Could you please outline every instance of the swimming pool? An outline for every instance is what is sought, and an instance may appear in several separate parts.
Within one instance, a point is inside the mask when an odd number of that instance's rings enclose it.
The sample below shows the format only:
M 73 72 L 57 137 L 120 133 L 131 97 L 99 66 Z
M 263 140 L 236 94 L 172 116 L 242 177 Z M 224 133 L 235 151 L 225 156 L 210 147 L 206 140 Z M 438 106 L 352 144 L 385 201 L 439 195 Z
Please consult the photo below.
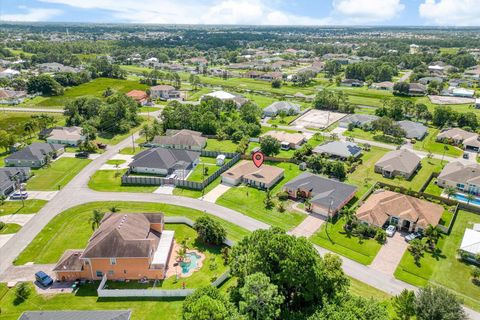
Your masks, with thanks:
M 468 201 L 467 196 L 463 194 L 458 193 L 452 196 L 454 199 L 462 202 L 471 204 L 472 205 L 480 206 L 480 199 L 477 195 L 473 200 Z
M 201 258 L 198 254 L 194 252 L 189 252 L 191 253 L 186 253 L 186 261 L 181 262 L 180 264 L 182 269 L 182 273 L 185 274 L 189 273 L 190 271 L 195 269 L 196 268 L 197 268 L 198 263 L 197 263 L 200 258 Z

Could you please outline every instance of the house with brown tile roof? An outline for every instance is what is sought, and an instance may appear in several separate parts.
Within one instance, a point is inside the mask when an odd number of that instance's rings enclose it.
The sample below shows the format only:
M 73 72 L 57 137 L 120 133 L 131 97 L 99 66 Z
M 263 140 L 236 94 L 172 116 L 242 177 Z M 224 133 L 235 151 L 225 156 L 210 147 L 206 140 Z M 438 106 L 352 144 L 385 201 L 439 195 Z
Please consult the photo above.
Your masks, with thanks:
M 222 182 L 231 185 L 237 185 L 243 182 L 244 183 L 251 186 L 263 189 L 268 189 L 275 185 L 278 181 L 282 179 L 284 175 L 284 170 L 275 166 L 263 165 L 258 168 L 250 161 L 242 161 L 222 174 L 221 173 Z
M 163 230 L 164 224 L 164 216 L 160 213 L 108 213 L 104 217 L 99 227 L 93 234 L 84 250 L 67 250 L 60 259 L 53 270 L 56 274 L 57 280 L 70 281 L 78 279 L 99 280 L 105 275 L 111 280 L 138 279 L 164 279 L 173 244 L 174 231 Z
M 445 130 L 438 134 L 436 140 L 446 143 L 459 145 L 461 144 L 465 150 L 480 151 L 480 145 L 479 136 L 477 133 L 471 132 L 458 128 L 450 128 L 452 129 Z
M 444 211 L 443 206 L 436 204 L 410 196 L 386 190 L 377 190 L 361 205 L 356 212 L 357 218 L 361 221 L 373 226 L 382 227 L 385 225 L 395 225 L 403 230 L 410 231 L 422 231 L 430 225 L 437 226 Z
M 392 151 L 386 154 L 380 159 L 375 163 L 375 172 L 381 174 L 386 177 L 391 178 L 398 176 L 402 176 L 407 179 L 410 179 L 418 169 L 421 163 L 421 158 L 414 153 L 406 149 L 402 149 L 398 150 Z
M 176 149 L 183 149 L 200 151 L 205 147 L 207 142 L 207 138 L 203 137 L 201 132 L 200 132 L 185 129 L 181 130 L 167 130 L 165 136 L 155 136 L 150 143 L 151 146 Z
M 135 100 L 138 103 L 142 105 L 146 105 L 148 102 L 148 95 L 145 91 L 139 90 L 133 90 L 129 92 L 125 95 Z
M 480 194 L 480 164 L 475 163 L 471 163 L 465 164 L 459 161 L 455 161 L 447 164 L 443 169 L 437 178 L 437 185 L 440 187 L 452 187 L 464 192 L 468 193 L 472 193 L 478 195 Z
M 285 150 L 293 149 L 297 149 L 301 147 L 301 145 L 306 141 L 305 136 L 302 135 L 304 134 L 296 133 L 290 133 L 283 131 L 277 131 L 273 130 L 265 133 L 266 134 L 261 135 L 260 140 L 265 137 L 268 136 L 272 137 L 278 140 L 281 144 L 281 148 Z

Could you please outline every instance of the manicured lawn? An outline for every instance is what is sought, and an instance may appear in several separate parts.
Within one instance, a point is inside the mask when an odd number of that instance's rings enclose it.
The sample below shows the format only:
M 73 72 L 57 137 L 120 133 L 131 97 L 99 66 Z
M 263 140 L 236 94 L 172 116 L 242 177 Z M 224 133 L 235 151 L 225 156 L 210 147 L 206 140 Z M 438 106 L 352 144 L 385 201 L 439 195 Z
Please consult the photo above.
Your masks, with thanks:
M 313 235 L 310 239 L 313 243 L 356 261 L 365 265 L 369 265 L 373 260 L 380 249 L 382 245 L 373 239 L 362 240 L 359 238 L 352 235 L 349 235 L 345 232 L 343 227 L 345 223 L 344 219 L 342 218 L 332 223 L 331 222 L 323 224 L 319 231 Z
M 230 140 L 220 140 L 222 141 L 215 139 L 207 139 L 207 144 L 205 148 L 205 150 L 213 151 L 226 152 L 236 152 L 238 145 L 232 141 Z
M 141 113 L 155 112 L 160 110 L 160 108 L 151 106 L 144 106 L 140 108 L 139 111 Z
M 27 181 L 27 190 L 56 190 L 63 187 L 73 178 L 87 165 L 92 161 L 87 159 L 68 158 L 61 158 L 51 163 L 49 167 L 45 167 L 34 171 L 34 176 Z
M 463 152 L 462 150 L 456 147 L 444 144 L 436 141 L 436 138 L 439 132 L 439 130 L 435 128 L 428 128 L 428 134 L 422 141 L 418 141 L 413 145 L 415 150 L 419 150 L 433 153 L 443 155 L 445 151 L 445 156 L 457 157 L 461 156 Z
M 48 201 L 32 199 L 34 200 L 25 200 L 23 206 L 21 201 L 16 200 L 14 201 L 5 201 L 0 207 L 0 216 L 4 215 L 17 214 L 30 214 L 37 213 Z
M 280 212 L 276 206 L 270 209 L 265 208 L 264 200 L 265 198 L 265 191 L 254 188 L 241 185 L 230 189 L 219 198 L 216 203 L 223 206 L 230 208 L 271 225 L 280 227 L 285 230 L 289 230 L 298 225 L 306 216 L 302 213 L 297 212 L 288 208 L 291 201 L 285 202 L 286 212 Z M 270 165 L 274 165 L 284 169 L 284 177 L 272 190 L 272 196 L 276 195 L 284 184 L 301 173 L 298 166 L 292 163 L 267 163 Z
M 189 181 L 201 182 L 206 179 L 210 175 L 220 168 L 214 164 L 208 163 L 204 163 L 206 164 L 198 164 L 189 175 L 187 179 Z M 204 173 L 204 169 L 208 170 L 206 176 Z
M 374 139 L 374 136 L 378 135 L 382 135 L 381 134 L 380 132 L 369 131 L 365 131 L 359 128 L 354 128 L 353 130 L 349 131 L 348 130 L 343 133 L 344 137 L 345 136 L 366 140 L 373 141 L 378 141 Z M 389 143 L 381 141 L 383 143 L 391 144 L 393 143 Z
M 129 137 L 130 136 L 141 129 L 141 126 L 145 123 L 143 123 L 139 125 L 139 126 L 131 128 L 128 133 L 120 134 L 102 133 L 100 133 L 97 137 L 96 141 L 106 144 L 110 145 L 114 145 Z
M 435 179 L 432 179 L 425 190 L 423 191 L 426 193 L 439 196 L 442 194 L 443 190 L 443 189 L 438 186 L 438 185 L 434 183 L 435 181 Z
M 0 107 L 0 130 L 4 130 L 10 133 L 13 133 L 21 138 L 28 139 L 28 134 L 25 133 L 24 128 L 25 123 L 31 120 L 32 114 L 27 112 L 2 112 Z M 64 117 L 60 114 L 49 113 L 49 115 L 53 116 L 56 121 L 56 125 L 64 125 Z M 36 135 L 32 133 L 32 137 Z M 1 151 L 4 151 L 3 147 Z
M 136 146 L 135 149 L 132 147 L 128 147 L 121 149 L 119 153 L 121 154 L 128 155 L 134 155 L 140 153 L 142 151 L 146 150 L 146 148 L 141 148 L 143 147 Z
M 472 228 L 474 223 L 480 223 L 480 215 L 460 210 L 455 221 L 451 234 L 440 239 L 436 247 L 442 251 L 437 255 L 427 252 L 421 260 L 419 266 L 415 265 L 412 255 L 407 251 L 404 255 L 395 273 L 395 277 L 406 282 L 419 286 L 423 286 L 429 283 L 442 286 L 452 290 L 462 298 L 465 304 L 477 310 L 480 310 L 480 286 L 476 285 L 472 283 L 470 274 L 471 266 L 457 259 L 457 251 L 460 246 L 464 232 L 466 228 Z
M 17 258 L 14 263 L 17 265 L 22 265 L 31 261 L 38 264 L 47 263 L 56 263 L 66 249 L 72 249 L 85 248 L 93 231 L 89 222 L 93 210 L 97 209 L 107 213 L 112 206 L 117 206 L 121 212 L 133 213 L 138 212 L 146 213 L 151 212 L 161 212 L 168 216 L 183 216 L 193 220 L 205 214 L 201 211 L 184 207 L 158 203 L 126 202 L 94 202 L 75 207 L 61 213 L 51 220 L 48 224 L 35 238 Z M 234 241 L 238 241 L 248 234 L 248 231 L 233 224 L 216 217 L 210 216 L 214 219 L 220 222 L 227 229 L 228 238 Z
M 126 160 L 122 160 L 120 159 L 118 160 L 110 160 L 106 161 L 106 164 L 115 165 L 120 165 L 126 162 Z
M 0 292 L 5 291 L 5 294 L 0 295 L 0 304 L 2 307 L 2 320 L 17 320 L 23 311 L 38 310 L 122 310 L 128 309 L 132 310 L 132 320 L 160 320 L 181 319 L 181 311 L 183 299 L 170 298 L 168 299 L 121 299 L 107 298 L 99 299 L 96 291 L 99 283 L 96 283 L 83 285 L 75 294 L 66 293 L 49 296 L 43 295 L 36 293 L 31 283 L 31 294 L 27 300 L 20 303 L 16 302 L 15 288 L 7 289 L 5 284 L 0 284 Z
M 268 123 L 274 125 L 282 126 L 286 126 L 287 125 L 298 117 L 300 116 L 298 115 L 294 115 L 290 116 L 287 116 L 282 119 L 280 116 L 278 116 L 269 120 Z
M 88 184 L 89 188 L 97 191 L 114 192 L 143 192 L 150 193 L 157 189 L 157 186 L 123 186 L 121 183 L 121 177 L 128 169 L 124 169 L 122 170 L 99 170 L 94 173 L 90 179 Z M 117 177 L 117 172 L 119 173 Z
M 178 187 L 174 188 L 173 193 L 175 195 L 193 198 L 199 198 L 206 194 L 221 183 L 221 176 L 217 178 L 208 185 L 203 191 L 199 190 L 194 190 L 183 188 Z
M 11 223 L 6 223 L 2 229 L 0 229 L 0 234 L 12 234 L 18 232 L 21 228 L 21 226 L 17 224 Z

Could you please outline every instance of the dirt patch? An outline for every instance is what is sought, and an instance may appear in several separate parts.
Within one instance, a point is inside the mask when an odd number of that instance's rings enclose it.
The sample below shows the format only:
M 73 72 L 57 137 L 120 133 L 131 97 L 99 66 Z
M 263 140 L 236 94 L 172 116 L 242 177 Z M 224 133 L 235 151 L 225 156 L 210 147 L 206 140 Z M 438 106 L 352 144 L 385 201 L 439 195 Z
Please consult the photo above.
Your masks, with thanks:
M 452 104 L 473 104 L 475 101 L 475 99 L 469 98 L 459 97 L 447 96 L 429 95 L 428 97 L 433 104 L 445 105 Z
M 328 111 L 318 110 L 310 110 L 304 114 L 299 117 L 290 124 L 300 128 L 307 128 L 324 129 L 346 116 L 346 114 Z

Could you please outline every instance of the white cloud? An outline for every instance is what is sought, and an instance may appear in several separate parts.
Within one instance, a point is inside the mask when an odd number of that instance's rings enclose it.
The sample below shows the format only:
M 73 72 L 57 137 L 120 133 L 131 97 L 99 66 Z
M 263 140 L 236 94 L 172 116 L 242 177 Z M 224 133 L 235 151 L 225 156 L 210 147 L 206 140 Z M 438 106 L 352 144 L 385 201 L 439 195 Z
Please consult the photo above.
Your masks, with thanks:
M 44 21 L 48 20 L 54 16 L 58 15 L 62 13 L 62 11 L 57 9 L 49 9 L 31 8 L 27 8 L 23 6 L 20 6 L 17 8 L 25 12 L 21 13 L 11 14 L 5 14 L 1 16 L 1 19 L 5 21 L 27 21 L 29 22 Z
M 419 7 L 419 13 L 422 18 L 426 19 L 429 23 L 433 23 L 439 25 L 470 26 L 476 26 L 480 24 L 478 18 L 480 15 L 480 0 L 425 0 Z
M 340 19 L 339 24 L 367 24 L 388 21 L 396 17 L 399 13 L 403 11 L 405 7 L 400 0 L 334 0 L 333 3 L 334 12 L 338 14 Z

